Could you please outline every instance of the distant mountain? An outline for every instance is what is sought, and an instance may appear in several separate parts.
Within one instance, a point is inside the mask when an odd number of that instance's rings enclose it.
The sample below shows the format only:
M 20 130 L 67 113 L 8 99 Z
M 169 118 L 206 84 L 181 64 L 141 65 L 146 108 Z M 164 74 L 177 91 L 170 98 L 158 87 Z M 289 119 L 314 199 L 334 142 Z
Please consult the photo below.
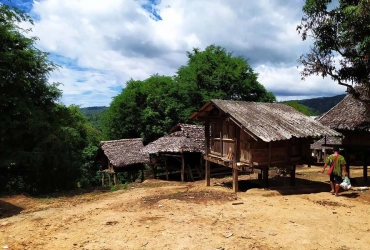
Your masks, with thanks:
M 93 107 L 80 108 L 81 112 L 86 116 L 88 120 L 92 125 L 92 126 L 100 131 L 102 131 L 102 125 L 101 127 L 102 121 L 102 117 L 104 113 L 108 108 L 109 107 L 101 106 L 99 107 L 97 106 Z
M 108 110 L 108 107 L 102 106 L 96 106 L 92 107 L 80 108 L 81 112 L 87 116 L 98 114 L 106 110 L 107 108 Z
M 346 95 L 344 94 L 340 95 L 339 95 L 331 97 L 322 97 L 309 99 L 297 100 L 298 103 L 306 106 L 313 110 L 317 111 L 320 114 L 322 114 L 328 111 L 333 107 L 339 103 Z

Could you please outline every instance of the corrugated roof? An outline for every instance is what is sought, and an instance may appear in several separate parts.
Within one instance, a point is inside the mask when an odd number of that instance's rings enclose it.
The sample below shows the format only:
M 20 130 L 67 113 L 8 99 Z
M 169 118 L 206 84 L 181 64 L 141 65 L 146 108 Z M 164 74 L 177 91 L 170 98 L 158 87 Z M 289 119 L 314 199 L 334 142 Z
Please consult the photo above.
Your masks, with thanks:
M 331 109 L 327 112 L 316 119 L 323 124 L 333 129 L 340 130 L 370 130 L 370 112 L 366 112 L 368 111 L 365 105 L 351 95 L 347 94 L 344 99 Z M 366 97 L 365 88 L 358 86 L 354 87 L 360 94 L 361 98 L 369 101 L 368 97 Z
M 238 125 L 249 133 L 267 142 L 272 141 L 289 139 L 292 137 L 307 137 L 311 136 L 316 137 L 327 135 L 328 136 L 340 136 L 340 133 L 339 133 L 303 114 L 291 107 L 285 104 L 279 103 L 266 103 L 254 102 L 236 101 L 220 100 L 214 99 L 202 107 L 201 110 L 192 115 L 191 118 L 195 118 L 199 115 L 201 116 L 205 114 L 206 110 L 210 110 L 210 105 L 214 105 L 232 118 Z
M 144 146 L 143 147 L 143 142 L 142 138 L 136 138 L 132 139 L 126 139 L 107 141 L 101 141 L 100 145 L 104 153 L 107 157 L 111 164 L 117 167 L 123 167 L 129 165 L 141 163 L 149 163 L 150 159 L 148 154 L 142 150 Z
M 144 147 L 144 151 L 150 153 L 148 154 L 153 154 L 161 152 L 175 153 L 186 152 L 199 152 L 204 153 L 204 138 L 205 134 L 204 130 L 204 126 L 200 125 L 196 125 L 186 124 L 179 123 L 171 129 L 170 134 L 164 136 L 150 143 Z

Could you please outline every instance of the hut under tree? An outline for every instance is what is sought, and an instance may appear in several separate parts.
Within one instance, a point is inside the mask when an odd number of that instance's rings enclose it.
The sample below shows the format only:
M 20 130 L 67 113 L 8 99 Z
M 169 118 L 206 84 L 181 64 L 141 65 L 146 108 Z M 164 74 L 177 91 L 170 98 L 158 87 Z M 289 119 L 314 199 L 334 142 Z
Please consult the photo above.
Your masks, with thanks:
M 323 163 L 327 156 L 328 152 L 328 150 L 332 150 L 334 148 L 331 146 L 324 146 L 328 144 L 331 145 L 340 145 L 342 141 L 342 138 L 340 137 L 335 137 L 327 136 L 329 137 L 324 137 L 317 140 L 313 143 L 310 146 L 311 150 L 313 150 L 314 157 L 317 159 L 317 163 Z
M 367 94 L 369 92 L 369 88 L 364 86 L 355 86 L 354 88 L 358 94 L 357 99 L 350 94 L 347 94 L 342 101 L 341 101 L 335 106 L 327 112 L 317 118 L 317 121 L 339 132 L 343 135 L 342 142 L 337 144 L 332 144 L 328 143 L 324 146 L 337 146 L 344 149 L 346 162 L 347 162 L 347 170 L 350 175 L 351 161 L 356 160 L 357 162 L 361 161 L 363 164 L 363 176 L 365 181 L 367 181 L 367 172 L 368 160 L 367 160 L 370 150 L 370 100 Z
M 104 141 L 100 142 L 100 147 L 97 153 L 97 158 L 101 163 L 102 183 L 103 187 L 104 185 L 105 174 L 108 174 L 110 184 L 111 180 L 111 175 L 113 175 L 113 180 L 115 186 L 117 183 L 117 172 L 127 172 L 131 177 L 131 181 L 134 181 L 135 177 L 134 175 L 139 171 L 141 171 L 141 176 L 143 181 L 143 171 L 145 168 L 145 164 L 149 163 L 149 155 L 143 151 L 143 142 L 142 138 L 136 138 L 132 139 L 125 139 L 108 141 Z
M 161 170 L 165 172 L 167 181 L 169 178 L 169 172 L 176 171 L 181 173 L 181 181 L 185 181 L 185 171 L 188 175 L 188 180 L 194 180 L 195 177 L 202 178 L 202 157 L 204 153 L 204 125 L 195 125 L 179 123 L 172 128 L 169 134 L 162 137 L 150 143 L 144 147 L 144 151 L 150 155 L 151 160 L 151 164 L 153 168 L 153 174 L 156 175 Z
M 214 163 L 232 168 L 233 184 L 233 191 L 238 192 L 238 173 L 243 171 L 252 172 L 258 172 L 258 180 L 263 180 L 266 186 L 268 186 L 268 171 L 270 167 L 277 166 L 285 168 L 291 172 L 291 185 L 295 185 L 295 169 L 297 164 L 310 164 L 313 160 L 310 150 L 311 137 L 328 136 L 341 136 L 339 133 L 327 127 L 287 105 L 280 103 L 265 103 L 238 101 L 233 101 L 219 100 L 215 99 L 207 103 L 196 112 L 191 115 L 189 119 L 205 121 L 205 141 L 206 185 L 210 186 L 210 172 L 211 163 Z

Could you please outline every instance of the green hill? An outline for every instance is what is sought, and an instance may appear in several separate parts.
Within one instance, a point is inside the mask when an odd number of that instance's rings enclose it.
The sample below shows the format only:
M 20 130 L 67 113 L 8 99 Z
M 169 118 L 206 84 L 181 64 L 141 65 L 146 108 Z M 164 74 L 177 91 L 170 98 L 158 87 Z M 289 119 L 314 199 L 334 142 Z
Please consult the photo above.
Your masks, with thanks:
M 317 114 L 322 114 L 328 111 L 333 107 L 339 103 L 345 96 L 345 94 L 341 94 L 343 95 L 339 95 L 331 97 L 322 97 L 309 99 L 297 100 L 298 103 L 306 106 L 313 110 L 317 111 L 319 113 Z
M 80 108 L 81 112 L 86 116 L 88 120 L 92 125 L 95 128 L 100 131 L 102 131 L 101 123 L 102 121 L 102 116 L 104 113 L 108 108 L 109 107 L 101 106 L 99 107 L 95 106 L 97 107 L 92 107 Z

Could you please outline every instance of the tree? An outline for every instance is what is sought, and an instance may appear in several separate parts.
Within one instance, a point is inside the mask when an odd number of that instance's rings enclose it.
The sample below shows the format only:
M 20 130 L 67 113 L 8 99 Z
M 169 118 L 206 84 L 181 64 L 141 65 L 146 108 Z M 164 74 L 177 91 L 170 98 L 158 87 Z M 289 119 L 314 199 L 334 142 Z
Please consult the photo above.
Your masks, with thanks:
M 48 84 L 48 76 L 57 66 L 48 60 L 48 53 L 43 52 L 35 47 L 36 38 L 29 38 L 24 35 L 28 32 L 19 26 L 19 22 L 26 22 L 33 23 L 29 16 L 16 8 L 12 8 L 0 3 L 0 190 L 25 191 L 32 193 L 49 192 L 74 188 L 84 175 L 84 163 L 91 158 L 91 147 L 98 144 L 98 135 L 92 128 L 88 126 L 86 118 L 82 115 L 78 108 L 73 106 L 68 108 L 61 104 L 57 103 L 61 95 L 58 84 Z
M 275 97 L 271 92 L 267 92 L 263 85 L 260 84 L 257 79 L 258 75 L 252 69 L 244 58 L 235 56 L 220 46 L 210 45 L 204 51 L 194 48 L 192 52 L 187 52 L 188 60 L 187 65 L 181 67 L 177 72 L 176 81 L 182 84 L 189 85 L 190 90 L 191 102 L 192 107 L 196 109 L 211 99 L 239 100 L 248 101 L 252 101 L 271 102 L 275 101 Z
M 179 122 L 186 122 L 190 113 L 189 106 L 187 106 L 189 96 L 187 89 L 176 83 L 172 77 L 164 76 L 154 75 L 143 81 L 139 81 L 131 80 L 127 82 L 126 86 L 119 95 L 114 98 L 108 110 L 104 115 L 103 130 L 106 138 L 110 139 L 133 138 L 141 137 L 148 141 L 152 141 L 162 136 L 168 132 L 172 126 Z
M 320 75 L 323 77 L 330 77 L 339 84 L 347 87 L 349 93 L 369 107 L 370 107 L 370 102 L 368 98 L 362 98 L 355 88 L 353 84 L 364 85 L 367 90 L 367 97 L 370 97 L 370 85 L 369 81 L 370 67 L 370 0 L 341 0 L 337 1 L 325 0 L 306 0 L 303 9 L 304 15 L 300 24 L 296 27 L 304 41 L 309 37 L 313 39 L 314 43 L 309 53 L 301 56 L 299 60 L 305 68 L 301 73 L 303 79 L 311 75 Z

